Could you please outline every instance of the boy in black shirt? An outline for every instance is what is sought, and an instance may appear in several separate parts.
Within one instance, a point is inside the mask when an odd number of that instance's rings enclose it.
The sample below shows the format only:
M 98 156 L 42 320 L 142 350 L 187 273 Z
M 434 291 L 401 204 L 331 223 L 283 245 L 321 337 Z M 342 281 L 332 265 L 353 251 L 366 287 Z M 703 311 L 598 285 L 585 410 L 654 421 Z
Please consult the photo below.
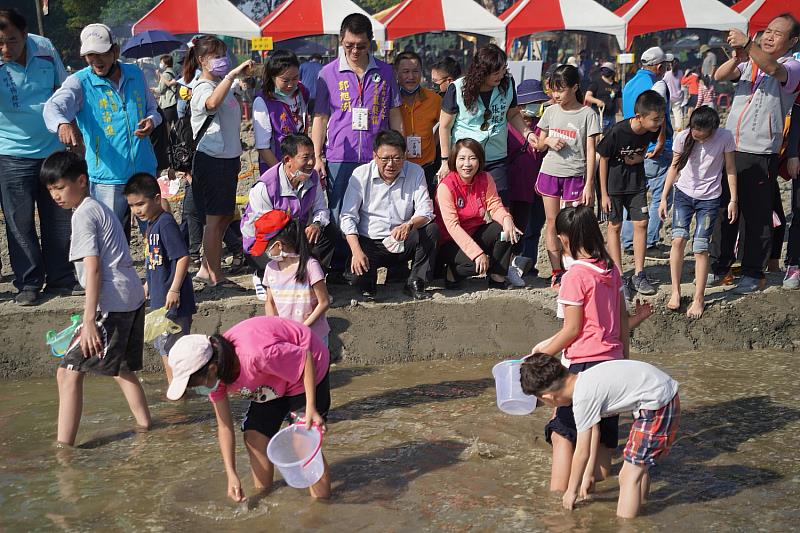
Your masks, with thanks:
M 649 90 L 642 93 L 636 100 L 634 117 L 617 123 L 600 142 L 597 151 L 600 156 L 600 182 L 603 211 L 608 214 L 608 247 L 611 257 L 622 271 L 622 260 L 620 236 L 623 219 L 623 209 L 627 211 L 629 220 L 633 221 L 634 233 L 633 245 L 635 269 L 633 279 L 633 286 L 640 294 L 649 295 L 657 292 L 644 274 L 644 267 L 648 218 L 647 183 L 644 166 L 645 153 L 649 144 L 657 140 L 665 116 L 666 102 L 656 91 Z M 630 290 L 627 281 L 624 285 L 626 296 L 630 300 Z
M 172 380 L 171 370 L 166 361 L 170 349 L 177 340 L 190 332 L 193 314 L 197 311 L 192 284 L 187 274 L 190 261 L 188 250 L 182 234 L 173 216 L 162 208 L 159 184 L 153 176 L 145 173 L 139 173 L 130 178 L 123 191 L 133 214 L 140 220 L 147 223 L 146 237 L 147 241 L 146 274 L 145 292 L 149 294 L 151 309 L 167 308 L 167 317 L 181 327 L 181 331 L 176 333 L 166 333 L 156 338 L 154 345 L 162 358 L 169 384 Z

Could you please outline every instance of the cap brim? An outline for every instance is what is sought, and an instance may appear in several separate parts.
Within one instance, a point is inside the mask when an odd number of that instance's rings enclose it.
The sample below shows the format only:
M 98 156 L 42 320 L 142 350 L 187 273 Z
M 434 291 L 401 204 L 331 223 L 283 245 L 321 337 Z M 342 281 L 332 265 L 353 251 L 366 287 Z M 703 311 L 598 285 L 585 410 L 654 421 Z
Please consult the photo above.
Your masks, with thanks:
M 108 52 L 113 47 L 113 43 L 110 43 L 103 51 L 102 47 L 91 45 L 87 45 L 86 47 L 82 46 L 80 50 L 80 55 L 83 56 L 90 54 L 103 54 Z
M 545 93 L 540 91 L 520 98 L 518 95 L 518 104 L 523 105 L 545 101 L 551 99 Z
M 175 401 L 180 399 L 185 393 L 189 380 L 191 376 L 180 377 L 174 376 L 172 381 L 168 388 L 166 395 L 169 400 Z

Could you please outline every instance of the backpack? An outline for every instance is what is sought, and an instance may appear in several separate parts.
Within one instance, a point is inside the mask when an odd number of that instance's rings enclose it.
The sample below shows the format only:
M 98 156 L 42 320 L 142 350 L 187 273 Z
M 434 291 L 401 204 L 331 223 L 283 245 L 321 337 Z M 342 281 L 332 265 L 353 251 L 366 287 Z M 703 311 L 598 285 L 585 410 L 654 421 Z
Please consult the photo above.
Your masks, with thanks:
M 170 166 L 174 171 L 181 172 L 191 172 L 197 145 L 206 132 L 208 128 L 213 120 L 215 115 L 211 115 L 207 116 L 196 136 L 193 136 L 191 125 L 192 111 L 190 102 L 183 116 L 173 123 L 172 127 L 169 133 L 169 162 Z

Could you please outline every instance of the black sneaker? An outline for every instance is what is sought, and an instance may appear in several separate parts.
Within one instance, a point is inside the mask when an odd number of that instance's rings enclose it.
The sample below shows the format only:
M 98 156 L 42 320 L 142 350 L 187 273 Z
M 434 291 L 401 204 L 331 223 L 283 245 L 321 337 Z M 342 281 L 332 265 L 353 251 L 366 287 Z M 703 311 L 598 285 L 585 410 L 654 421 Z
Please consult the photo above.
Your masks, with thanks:
M 62 296 L 81 296 L 85 295 L 85 290 L 80 284 L 76 283 L 71 286 L 56 286 L 46 285 L 44 292 L 49 295 Z
M 38 291 L 32 290 L 24 290 L 19 291 L 15 298 L 15 304 L 22 306 L 29 306 L 36 305 L 38 301 L 39 297 Z
M 623 282 L 622 289 L 623 295 L 626 301 L 631 301 L 633 297 L 632 280 L 629 278 L 623 277 Z
M 647 258 L 656 259 L 669 259 L 669 250 L 665 250 L 661 245 L 656 244 L 647 248 L 645 254 Z
M 632 281 L 633 287 L 639 294 L 647 296 L 648 295 L 654 295 L 657 291 L 650 280 L 647 277 L 644 271 L 642 271 L 632 277 Z

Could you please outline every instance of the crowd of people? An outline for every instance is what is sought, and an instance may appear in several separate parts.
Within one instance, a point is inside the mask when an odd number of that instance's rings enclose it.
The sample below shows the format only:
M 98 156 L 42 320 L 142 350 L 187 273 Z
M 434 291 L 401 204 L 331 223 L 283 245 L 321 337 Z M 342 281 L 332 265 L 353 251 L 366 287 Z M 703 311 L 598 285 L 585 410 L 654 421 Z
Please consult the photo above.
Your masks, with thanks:
M 389 64 L 374 58 L 370 19 L 355 13 L 341 23 L 341 54 L 326 66 L 278 49 L 269 55 L 253 106 L 254 138 L 261 168 L 239 221 L 234 221 L 242 151 L 242 111 L 233 91 L 253 69 L 252 59 L 233 67 L 225 43 L 214 36 L 195 37 L 178 73 L 170 56 L 162 56 L 159 86 L 149 88 L 138 66 L 121 62 L 111 29 L 92 23 L 81 31 L 81 52 L 88 66 L 68 76 L 51 42 L 28 32 L 25 20 L 14 9 L 0 9 L 0 192 L 18 305 L 36 304 L 42 291 L 85 296 L 83 323 L 56 374 L 59 392 L 58 442 L 73 445 L 81 417 L 83 376 L 89 371 L 116 377 L 139 427 L 150 426 L 149 406 L 135 372 L 142 368 L 144 307 L 165 308 L 181 330 L 155 339 L 170 383 L 166 397 L 177 401 L 189 388 L 211 397 L 219 424 L 219 437 L 231 499 L 244 498 L 236 468 L 229 394 L 251 401 L 243 427 L 256 490 L 270 487 L 273 473 L 264 449 L 290 411 L 304 409 L 306 426 L 324 425 L 330 403 L 327 310 L 331 301 L 328 284 L 357 285 L 366 299 L 377 297 L 377 269 L 387 266 L 389 279 L 404 279 L 404 292 L 415 301 L 430 298 L 429 283 L 442 278 L 445 290 L 457 288 L 466 277 L 485 276 L 489 288 L 525 287 L 527 274 L 537 275 L 539 242 L 542 232 L 564 328 L 536 346 L 522 368 L 522 389 L 559 408 L 546 431 L 554 453 L 551 489 L 564 491 L 567 508 L 607 472 L 609 455 L 589 448 L 616 448 L 618 429 L 612 415 L 625 410 L 641 412 L 626 447 L 619 515 L 635 517 L 648 483 L 647 468 L 670 448 L 680 411 L 676 383 L 655 368 L 626 360 L 628 332 L 653 311 L 641 302 L 629 317 L 632 294 L 651 295 L 657 291 L 645 268 L 645 257 L 662 241 L 663 223 L 672 211 L 670 262 L 673 291 L 666 308 L 679 311 L 684 248 L 691 235 L 695 264 L 695 292 L 687 316 L 702 316 L 705 286 L 732 282 L 732 263 L 741 258 L 741 277 L 733 292 L 746 295 L 763 288 L 766 268 L 781 250 L 785 222 L 777 180 L 779 172 L 793 180 L 792 216 L 800 215 L 800 112 L 789 114 L 800 92 L 800 63 L 787 55 L 800 39 L 800 24 L 788 14 L 776 17 L 757 41 L 734 29 L 727 36 L 734 55 L 695 81 L 679 73 L 671 55 L 654 46 L 640 56 L 640 70 L 623 88 L 616 82 L 614 64 L 604 63 L 588 84 L 575 64 L 552 65 L 539 80 L 513 80 L 504 50 L 492 44 L 479 48 L 464 74 L 450 57 L 428 66 L 414 51 L 403 51 Z M 264 300 L 265 316 L 244 321 L 221 335 L 190 335 L 196 290 L 245 289 L 227 277 L 222 262 L 223 242 L 255 275 L 256 294 Z M 173 178 L 178 171 L 187 180 L 180 226 L 161 197 L 160 174 Z M 792 218 L 783 287 L 800 289 L 800 229 Z M 737 84 L 725 127 L 711 103 L 709 77 Z M 129 248 L 132 214 L 145 239 L 145 284 L 140 281 Z M 321 499 L 331 495 L 328 471 L 310 492 Z M 631 250 L 634 270 L 625 277 L 622 256 Z M 423 67 L 430 67 L 432 88 L 423 87 Z M 570 406 L 577 395 L 587 400 L 574 412 Z

